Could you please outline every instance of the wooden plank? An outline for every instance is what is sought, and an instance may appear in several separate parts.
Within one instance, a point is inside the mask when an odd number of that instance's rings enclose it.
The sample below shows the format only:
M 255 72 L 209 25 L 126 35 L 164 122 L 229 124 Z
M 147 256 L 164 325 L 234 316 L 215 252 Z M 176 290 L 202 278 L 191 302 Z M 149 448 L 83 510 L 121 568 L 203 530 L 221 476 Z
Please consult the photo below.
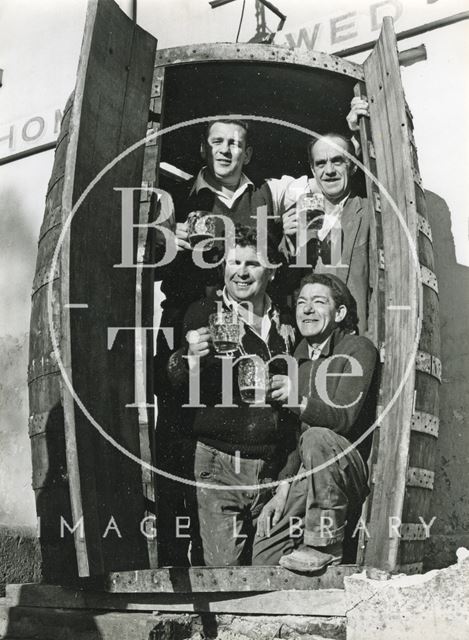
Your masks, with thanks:
M 139 211 L 139 222 L 141 226 L 138 231 L 137 248 L 136 288 L 135 303 L 135 325 L 136 329 L 134 338 L 135 364 L 135 401 L 137 405 L 139 430 L 140 458 L 149 465 L 153 462 L 152 449 L 150 435 L 154 433 L 155 425 L 155 408 L 153 374 L 153 332 L 146 329 L 153 326 L 154 298 L 153 272 L 142 265 L 152 263 L 151 254 L 154 243 L 149 233 L 150 209 L 146 202 L 140 202 Z M 145 508 L 144 519 L 155 514 L 155 497 L 153 473 L 147 468 L 142 468 L 142 487 L 146 505 L 152 505 L 153 509 Z M 157 541 L 150 536 L 146 538 L 149 556 L 149 568 L 158 567 Z M 156 171 L 153 155 L 148 156 L 148 143 L 145 148 L 143 174 L 148 173 L 151 164 Z M 147 197 L 146 193 L 141 196 Z
M 441 352 L 440 347 L 440 329 L 438 320 L 439 312 L 439 301 L 438 294 L 432 289 L 428 287 L 423 287 L 423 309 L 422 326 L 419 344 L 419 349 L 426 352 L 431 353 L 438 357 Z M 430 380 L 426 379 L 426 385 L 419 383 L 418 387 L 419 393 L 423 392 L 426 386 L 434 386 Z M 436 387 L 436 397 L 438 397 L 439 384 Z
M 104 612 L 97 610 L 70 610 L 24 607 L 7 608 L 0 604 L 0 622 L 8 621 L 9 638 L 17 640 L 21 638 L 25 640 L 62 640 L 72 638 L 78 640 L 145 640 L 160 638 L 182 639 L 187 638 L 214 637 L 215 633 L 203 633 L 203 631 L 214 631 L 218 627 L 219 637 L 242 638 L 248 637 L 237 632 L 235 636 L 230 630 L 230 620 L 218 617 L 205 619 L 201 616 L 183 615 L 171 619 L 148 612 Z M 345 619 L 326 620 L 322 617 L 316 620 L 322 624 L 317 626 L 313 613 L 306 622 L 299 619 L 297 623 L 290 621 L 289 628 L 294 627 L 290 637 L 295 638 L 301 637 L 318 638 L 317 633 L 307 633 L 319 626 L 323 635 L 329 631 L 332 637 L 345 637 Z M 257 623 L 253 621 L 253 634 L 263 635 L 262 621 L 258 619 Z M 284 630 L 285 621 L 279 613 L 275 620 L 278 628 Z
M 8 585 L 6 591 L 6 605 L 11 606 L 34 607 L 60 609 L 82 609 L 108 611 L 173 612 L 182 612 L 199 613 L 210 612 L 215 613 L 281 615 L 344 616 L 346 612 L 345 593 L 343 589 L 297 590 L 284 590 L 265 593 L 246 594 L 232 593 L 176 594 L 157 593 L 151 594 L 112 594 L 71 589 L 57 586 L 25 584 L 27 585 Z
M 419 230 L 418 239 L 418 247 L 422 278 L 424 284 L 422 293 L 423 297 L 422 322 L 419 346 L 419 351 L 431 354 L 430 376 L 423 372 L 416 365 L 416 376 L 414 406 L 416 410 L 423 409 L 432 415 L 438 415 L 439 384 L 441 380 L 442 371 L 441 362 L 439 358 L 440 350 L 438 285 L 434 269 L 434 259 L 431 238 L 431 230 L 425 223 L 427 212 L 423 189 L 419 174 L 418 159 L 416 149 L 412 146 L 412 159 L 414 174 L 414 186 L 417 206 Z M 407 522 L 425 521 L 432 522 L 433 512 L 431 508 L 431 492 L 417 487 L 408 487 L 405 496 L 402 519 Z M 410 440 L 409 465 L 424 467 L 430 472 L 434 467 L 436 455 L 436 440 L 422 432 L 412 431 Z M 419 542 L 403 541 L 399 551 L 399 563 L 412 571 L 412 567 L 417 567 L 424 557 L 425 549 L 425 541 Z M 413 127 L 412 118 L 407 116 L 407 132 L 412 131 Z
M 419 215 L 419 224 L 418 245 L 418 251 L 420 264 L 428 268 L 433 271 L 435 271 L 434 257 L 433 250 L 433 246 L 432 241 L 427 234 L 423 232 L 420 224 L 420 220 L 424 220 L 424 218 Z M 429 233 L 431 234 L 431 230 Z
M 409 478 L 409 469 L 425 469 L 429 474 L 433 473 L 435 458 L 435 437 L 431 437 L 427 434 L 412 430 L 410 441 L 409 459 L 408 480 Z
M 401 518 L 408 522 L 416 522 L 422 524 L 421 520 L 418 518 L 423 518 L 425 522 L 429 523 L 434 515 L 431 510 L 432 492 L 426 488 L 407 486 L 405 494 L 405 516 Z M 423 558 L 417 558 L 417 560 L 422 560 Z
M 61 433 L 56 433 L 52 445 L 49 432 L 47 431 L 36 435 L 31 439 L 33 472 L 32 477 L 32 485 L 33 489 L 39 489 L 51 484 L 52 485 L 66 481 L 67 473 L 66 459 L 64 454 L 65 448 L 65 439 L 63 429 Z
M 439 389 L 440 383 L 435 377 L 429 376 L 426 374 L 422 374 L 417 371 L 417 376 L 425 376 L 426 380 L 426 385 L 416 390 L 414 401 L 414 405 L 415 411 L 421 411 L 435 415 L 439 415 Z
M 317 51 L 311 52 L 298 49 L 289 49 L 280 46 L 274 45 L 243 43 L 217 43 L 213 44 L 204 44 L 190 45 L 158 50 L 155 60 L 155 67 L 181 64 L 223 61 L 250 61 L 300 66 L 322 69 L 329 72 L 333 72 L 359 80 L 363 80 L 363 70 L 361 65 L 352 62 L 338 57 Z
M 413 126 L 407 115 L 398 70 L 393 61 L 394 46 L 392 31 L 388 19 L 377 49 L 364 66 L 371 106 L 371 123 L 375 134 L 381 136 L 374 146 L 378 167 L 378 177 L 396 201 L 407 222 L 413 242 L 417 244 L 423 288 L 422 292 L 423 304 L 419 314 L 422 320 L 414 381 L 413 399 L 411 384 L 407 389 L 407 399 L 398 418 L 401 429 L 387 428 L 383 423 L 380 434 L 382 447 L 378 451 L 372 502 L 373 507 L 368 525 L 373 531 L 373 537 L 365 551 L 366 562 L 391 570 L 399 564 L 409 568 L 422 565 L 423 547 L 421 542 L 404 538 L 414 535 L 420 517 L 429 518 L 435 454 L 435 427 L 424 416 L 438 416 L 438 381 L 441 377 L 441 363 L 439 359 L 438 288 L 435 274 L 431 230 L 428 224 L 425 198 L 419 173 L 416 150 L 409 147 Z M 385 241 L 385 265 L 387 272 L 385 291 L 388 306 L 394 277 L 407 282 L 410 274 L 402 275 L 403 261 L 396 260 L 389 242 L 394 242 L 400 233 L 398 229 L 393 230 L 389 220 L 393 214 L 381 196 L 380 203 Z M 385 533 L 387 518 L 393 516 L 410 523 L 402 538 L 395 537 L 379 549 L 380 539 Z M 385 354 L 395 364 L 397 346 L 397 358 L 410 350 L 410 343 L 406 343 L 405 332 L 399 332 L 399 339 L 405 338 L 400 354 L 398 340 L 389 345 L 389 333 L 393 328 L 386 317 L 386 331 Z M 387 149 L 382 145 L 383 136 L 392 142 Z M 409 435 L 407 423 L 409 408 L 411 408 Z M 376 522 L 381 528 L 375 537 Z M 415 306 L 416 288 L 411 299 Z M 385 360 L 383 382 L 387 377 Z M 373 117 L 380 114 L 380 122 Z M 385 403 L 382 392 L 380 402 Z M 416 417 L 421 417 L 421 426 Z
M 41 228 L 36 265 L 36 273 L 32 296 L 28 374 L 29 396 L 29 422 L 33 471 L 32 481 L 36 502 L 42 561 L 42 575 L 44 579 L 53 582 L 69 581 L 77 575 L 73 539 L 60 536 L 60 515 L 71 521 L 69 490 L 66 464 L 61 385 L 58 366 L 53 353 L 49 327 L 48 306 L 50 301 L 52 309 L 52 326 L 60 337 L 60 269 L 56 270 L 49 302 L 49 289 L 46 285 L 49 279 L 50 262 L 57 243 L 62 217 L 61 201 L 64 179 L 59 176 L 64 174 L 65 157 L 63 152 L 68 140 L 68 129 L 71 113 L 71 101 L 69 100 L 65 109 L 59 136 L 61 142 L 54 158 L 53 179 L 49 182 L 44 219 Z
M 62 284 L 62 347 L 64 367 L 68 378 L 84 405 L 99 424 L 105 424 L 107 433 L 135 455 L 140 455 L 137 411 L 125 408 L 134 398 L 134 360 L 132 331 L 126 331 L 110 351 L 107 347 L 107 327 L 135 327 L 135 274 L 133 269 L 114 269 L 120 261 L 121 228 L 116 222 L 116 212 L 120 211 L 120 195 L 115 188 L 140 186 L 143 152 L 142 146 L 108 171 L 85 200 L 73 220 L 61 253 L 62 272 L 67 275 Z M 93 0 L 89 5 L 72 114 L 63 199 L 64 216 L 68 213 L 91 180 L 120 153 L 145 136 L 155 45 L 155 40 L 138 27 L 110 0 Z M 145 512 L 140 469 L 101 437 L 77 406 L 67 388 L 64 397 L 67 457 L 74 522 L 78 522 L 85 514 L 83 539 L 78 528 L 75 535 L 80 575 L 85 576 L 123 567 L 148 567 L 148 551 L 138 526 Z M 115 534 L 102 538 L 111 517 L 123 530 L 121 539 Z M 70 310 L 66 304 L 87 303 L 87 309 Z
M 421 535 L 420 539 L 407 540 L 403 539 L 401 542 L 399 552 L 399 567 L 409 565 L 414 565 L 422 562 L 422 558 L 424 557 L 427 543 L 427 538 L 425 538 L 424 534 L 419 534 Z
M 328 568 L 323 574 L 314 576 L 304 576 L 292 573 L 280 567 L 204 567 L 182 568 L 177 567 L 148 570 L 111 573 L 105 580 L 104 589 L 111 593 L 169 593 L 242 592 L 275 591 L 283 589 L 302 590 L 329 589 L 342 589 L 344 577 L 357 572 L 357 565 L 342 565 Z
M 370 177 L 366 173 L 365 178 L 367 198 L 370 209 L 370 264 L 369 285 L 372 292 L 368 317 L 368 335 L 378 348 L 383 344 L 385 332 L 383 306 L 379 291 L 384 289 L 384 265 L 380 264 L 384 259 L 382 235 L 381 206 L 380 195 Z M 362 162 L 374 176 L 377 172 L 376 159 L 376 154 L 371 137 L 371 128 L 369 118 L 360 118 L 360 142 L 362 150 Z M 365 553 L 368 537 L 365 530 L 360 529 L 357 551 L 357 564 L 363 565 L 365 561 Z M 372 439 L 369 467 L 373 469 L 376 463 L 379 441 L 379 429 L 375 429 Z M 373 496 L 372 491 L 363 505 L 361 518 L 364 523 L 369 521 Z M 367 97 L 366 83 L 362 82 L 356 84 L 354 88 L 354 97 Z
M 396 44 L 391 21 L 385 18 L 378 43 L 364 65 L 365 76 L 370 106 L 370 118 L 378 178 L 393 198 L 407 225 L 412 239 L 417 238 L 417 217 L 415 206 L 409 203 L 415 200 L 411 158 L 405 133 L 405 105 L 400 78 Z M 385 359 L 382 372 L 382 391 L 380 402 L 384 407 L 388 404 L 405 375 L 417 330 L 417 289 L 416 266 L 413 261 L 408 242 L 398 219 L 389 202 L 381 194 L 381 207 L 382 233 L 386 264 L 385 283 L 386 308 L 385 315 Z M 388 535 L 389 517 L 401 516 L 403 508 L 410 437 L 410 422 L 413 408 L 415 375 L 412 371 L 404 387 L 391 409 L 381 421 L 377 481 L 374 488 L 369 527 L 373 534 L 368 541 L 365 552 L 365 563 L 388 571 L 397 567 L 399 539 Z M 388 307 L 411 306 L 405 314 L 392 310 Z

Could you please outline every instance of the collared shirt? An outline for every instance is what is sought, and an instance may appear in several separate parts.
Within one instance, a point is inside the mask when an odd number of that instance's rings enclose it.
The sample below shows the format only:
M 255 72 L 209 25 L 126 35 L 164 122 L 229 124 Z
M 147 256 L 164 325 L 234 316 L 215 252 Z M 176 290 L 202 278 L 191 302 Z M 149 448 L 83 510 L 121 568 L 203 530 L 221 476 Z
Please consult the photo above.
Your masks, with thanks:
M 318 232 L 318 237 L 320 241 L 323 241 L 327 236 L 335 225 L 339 222 L 346 202 L 349 197 L 348 193 L 330 212 L 326 212 L 323 219 L 323 223 L 321 228 Z
M 190 193 L 191 195 L 194 191 L 197 193 L 204 188 L 208 189 L 214 193 L 227 207 L 231 209 L 236 201 L 250 186 L 254 186 L 251 180 L 243 173 L 241 175 L 239 186 L 233 193 L 229 194 L 225 193 L 221 190 L 216 188 L 209 184 L 205 178 L 206 167 L 204 167 L 199 171 Z
M 190 194 L 197 193 L 204 188 L 208 189 L 212 192 L 231 210 L 237 200 L 250 186 L 254 186 L 251 180 L 243 173 L 241 176 L 239 187 L 231 195 L 223 193 L 222 191 L 215 188 L 206 181 L 204 174 L 206 167 L 203 167 L 198 174 L 191 189 Z M 160 231 L 158 227 L 163 227 L 168 228 L 174 232 L 176 227 L 175 207 L 173 199 L 169 193 L 163 190 L 157 189 L 160 211 L 156 232 L 156 244 L 160 246 L 166 246 L 167 242 L 167 236 Z
M 309 356 L 311 360 L 317 360 L 320 356 L 323 350 L 327 343 L 330 339 L 329 335 L 323 342 L 317 345 L 312 345 L 308 344 L 308 350 Z
M 241 304 L 234 300 L 228 293 L 225 286 L 222 293 L 224 302 L 227 306 L 235 311 L 245 324 L 249 325 L 254 332 L 258 333 L 253 324 L 253 323 L 248 320 L 250 314 L 248 309 L 247 319 L 246 316 L 246 308 Z M 265 302 L 264 313 L 262 317 L 261 325 L 260 336 L 264 342 L 267 342 L 272 322 L 271 316 L 272 306 L 272 302 L 269 296 L 265 293 Z M 240 307 L 242 311 L 240 313 Z
M 284 175 L 279 179 L 270 179 L 266 181 L 272 195 L 273 207 L 273 214 L 279 216 L 296 207 L 296 204 L 301 195 L 311 192 L 317 192 L 318 190 L 315 179 L 306 175 L 296 178 L 288 175 Z M 349 193 L 345 198 L 332 209 L 329 213 L 325 213 L 322 227 L 318 232 L 318 236 L 319 240 L 323 241 L 340 219 L 345 203 L 349 197 Z M 295 254 L 297 249 L 295 248 Z
M 279 216 L 295 207 L 300 196 L 305 193 L 312 191 L 315 183 L 314 179 L 304 175 L 298 178 L 287 175 L 284 175 L 280 178 L 268 179 L 266 182 L 272 195 L 273 207 L 273 212 L 275 216 Z

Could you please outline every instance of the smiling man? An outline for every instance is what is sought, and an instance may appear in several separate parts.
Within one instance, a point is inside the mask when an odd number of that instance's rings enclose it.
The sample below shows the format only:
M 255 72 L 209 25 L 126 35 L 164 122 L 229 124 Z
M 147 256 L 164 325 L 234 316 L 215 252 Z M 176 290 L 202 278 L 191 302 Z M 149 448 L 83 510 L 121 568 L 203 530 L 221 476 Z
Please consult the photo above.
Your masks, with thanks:
M 221 310 L 232 311 L 237 315 L 241 326 L 240 342 L 233 355 L 234 360 L 245 354 L 251 354 L 266 362 L 279 355 L 292 353 L 295 334 L 289 315 L 275 306 L 266 293 L 267 286 L 273 275 L 273 270 L 264 266 L 258 253 L 256 231 L 244 226 L 236 226 L 235 247 L 228 251 L 224 268 L 224 289 L 214 296 L 205 298 L 191 305 L 184 319 L 184 345 L 169 360 L 169 376 L 176 390 L 183 393 L 184 404 L 189 405 L 189 383 L 191 370 L 200 382 L 200 404 L 195 408 L 186 407 L 186 412 L 193 412 L 193 436 L 195 447 L 194 478 L 198 482 L 195 505 L 191 515 L 192 522 L 193 552 L 197 547 L 198 533 L 195 524 L 198 516 L 203 564 L 214 566 L 249 564 L 257 517 L 272 494 L 270 490 L 261 488 L 263 483 L 288 475 L 288 454 L 295 451 L 295 417 L 282 407 L 266 405 L 257 406 L 243 402 L 238 384 L 237 365 L 233 368 L 232 382 L 223 377 L 223 361 L 226 357 L 215 354 L 209 328 L 209 315 Z M 271 363 L 270 370 L 279 375 L 287 368 L 285 362 L 280 358 Z M 232 398 L 226 403 L 223 384 L 229 384 Z M 273 247 L 269 257 L 275 262 L 275 252 Z M 197 563 L 200 559 L 196 557 L 192 561 Z
M 249 123 L 234 119 L 221 119 L 207 124 L 200 145 L 200 154 L 204 164 L 195 178 L 188 183 L 179 185 L 171 192 L 174 210 L 167 212 L 167 224 L 174 233 L 178 251 L 176 258 L 168 265 L 156 270 L 155 279 L 161 281 L 161 290 L 165 297 L 162 303 L 162 315 L 160 325 L 173 333 L 173 344 L 168 345 L 162 333 L 158 332 L 155 365 L 155 392 L 158 397 L 157 441 L 165 445 L 158 447 L 155 453 L 157 466 L 170 473 L 176 473 L 179 465 L 180 438 L 184 435 L 185 417 L 167 379 L 166 366 L 173 347 L 180 345 L 184 335 L 183 320 L 189 305 L 222 285 L 219 268 L 201 268 L 194 264 L 194 252 L 188 240 L 187 218 L 190 212 L 198 211 L 228 218 L 235 224 L 242 224 L 255 229 L 258 207 L 266 207 L 269 232 L 279 246 L 283 233 L 281 217 L 274 219 L 270 192 L 266 184 L 257 189 L 244 172 L 252 157 Z M 179 486 L 162 477 L 159 482 L 159 513 L 164 522 L 174 522 L 174 511 L 181 512 L 182 507 L 176 506 L 181 500 Z M 160 558 L 164 564 L 184 564 L 186 552 L 182 545 L 175 544 L 172 532 L 166 537 L 169 526 L 164 528 L 160 536 Z M 211 251 L 204 252 L 203 257 L 206 263 L 216 264 L 223 254 L 225 247 L 223 242 L 219 240 Z M 216 218 L 215 234 L 219 238 L 224 236 L 224 226 L 221 218 Z
M 299 408 L 290 409 L 299 415 L 303 427 L 298 450 L 301 463 L 297 477 L 291 484 L 281 484 L 272 500 L 265 506 L 259 518 L 252 563 L 259 565 L 279 564 L 289 569 L 306 573 L 313 573 L 332 563 L 340 564 L 346 523 L 356 515 L 368 492 L 365 442 L 352 446 L 374 422 L 376 405 L 376 375 L 377 352 L 370 340 L 355 334 L 357 326 L 356 304 L 347 287 L 335 275 L 313 274 L 303 279 L 296 306 L 297 325 L 303 338 L 294 354 L 299 366 Z M 290 393 L 291 381 L 286 375 L 275 375 L 272 382 L 272 399 L 286 404 Z
M 273 219 L 273 207 L 270 192 L 266 185 L 257 188 L 243 171 L 252 158 L 249 125 L 246 121 L 225 119 L 209 123 L 201 141 L 200 152 L 204 165 L 194 180 L 186 184 L 180 185 L 171 193 L 174 203 L 174 212 L 171 224 L 175 234 L 178 254 L 173 263 L 156 272 L 162 279 L 162 291 L 166 297 L 163 306 L 162 326 L 175 328 L 175 343 L 179 342 L 182 319 L 190 303 L 205 295 L 207 288 L 219 284 L 219 270 L 210 268 L 202 269 L 194 264 L 193 251 L 188 238 L 187 218 L 190 212 L 198 211 L 228 218 L 235 224 L 241 224 L 255 228 L 259 207 L 265 207 L 269 222 L 269 232 L 279 245 L 283 235 L 281 216 Z M 223 242 L 217 242 L 212 252 L 206 252 L 204 259 L 206 263 L 216 263 L 224 251 Z M 224 236 L 224 226 L 221 219 L 215 219 L 215 233 L 218 238 Z
M 291 243 L 295 246 L 298 229 L 298 212 L 297 203 L 301 197 L 319 192 L 323 194 L 325 211 L 321 227 L 318 232 L 319 244 L 319 254 L 317 262 L 303 272 L 330 273 L 338 276 L 349 288 L 357 304 L 360 334 L 367 332 L 372 290 L 370 276 L 374 271 L 373 262 L 374 258 L 370 232 L 373 213 L 367 200 L 356 193 L 354 189 L 353 177 L 357 169 L 354 159 L 356 155 L 355 147 L 351 139 L 339 133 L 331 132 L 308 142 L 308 153 L 312 175 L 295 178 L 288 176 L 268 181 L 273 200 L 274 214 L 282 217 L 284 234 L 290 238 Z M 348 119 L 350 128 L 355 127 L 358 116 L 367 113 L 367 101 L 354 99 Z
M 252 157 L 251 131 L 247 122 L 233 119 L 222 119 L 209 123 L 201 140 L 200 151 L 204 165 L 194 180 L 178 186 L 172 193 L 174 207 L 167 219 L 168 227 L 174 232 L 178 251 L 176 259 L 170 264 L 156 271 L 156 280 L 161 280 L 161 289 L 165 297 L 162 306 L 161 326 L 173 332 L 173 345 L 179 345 L 183 337 L 182 325 L 184 316 L 190 304 L 221 284 L 218 269 L 201 269 L 194 264 L 193 251 L 188 241 L 187 218 L 189 213 L 196 210 L 225 216 L 233 222 L 256 228 L 258 207 L 264 207 L 268 222 L 268 233 L 279 248 L 286 240 L 287 234 L 292 234 L 292 216 L 274 202 L 270 181 L 257 188 L 244 173 Z M 185 423 L 180 410 L 180 403 L 171 390 L 166 375 L 166 365 L 172 349 L 160 331 L 157 337 L 154 384 L 158 402 L 157 442 L 165 444 L 155 449 L 156 466 L 173 474 L 179 463 L 179 439 L 184 430 Z M 178 489 L 172 481 L 161 478 L 159 482 L 159 511 L 163 521 L 171 521 Z M 272 295 L 277 292 L 280 298 L 292 292 L 301 277 L 301 269 L 282 268 L 271 286 Z M 183 564 L 185 557 L 185 549 L 180 553 L 171 541 L 165 542 L 166 529 L 160 535 L 160 558 L 164 564 Z M 213 253 L 206 252 L 205 261 L 217 261 L 225 247 L 219 242 Z M 216 236 L 223 236 L 222 221 L 217 219 Z M 344 246 L 359 246 L 354 241 Z M 355 273 L 355 259 L 350 271 Z M 366 235 L 364 224 L 361 231 Z M 358 256 L 358 247 L 353 255 Z

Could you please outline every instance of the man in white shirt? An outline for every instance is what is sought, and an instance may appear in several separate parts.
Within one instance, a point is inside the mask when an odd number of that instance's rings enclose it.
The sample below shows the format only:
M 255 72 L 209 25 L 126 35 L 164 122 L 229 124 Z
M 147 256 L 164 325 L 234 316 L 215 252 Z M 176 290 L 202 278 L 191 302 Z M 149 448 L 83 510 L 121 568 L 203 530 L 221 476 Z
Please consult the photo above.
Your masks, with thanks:
M 290 176 L 269 180 L 268 184 L 273 196 L 273 207 L 274 213 L 282 216 L 284 233 L 288 238 L 292 253 L 298 250 L 296 246 L 299 223 L 298 203 L 304 194 L 322 193 L 324 197 L 324 214 L 322 226 L 318 231 L 319 251 L 318 262 L 302 272 L 329 273 L 337 275 L 348 287 L 357 302 L 360 333 L 366 333 L 370 294 L 370 263 L 373 258 L 373 252 L 370 246 L 370 228 L 372 216 L 367 199 L 356 195 L 353 190 L 352 178 L 357 168 L 353 160 L 355 156 L 355 148 L 351 140 L 337 133 L 330 133 L 318 139 L 309 141 L 308 148 L 312 177 L 302 176 L 296 179 Z

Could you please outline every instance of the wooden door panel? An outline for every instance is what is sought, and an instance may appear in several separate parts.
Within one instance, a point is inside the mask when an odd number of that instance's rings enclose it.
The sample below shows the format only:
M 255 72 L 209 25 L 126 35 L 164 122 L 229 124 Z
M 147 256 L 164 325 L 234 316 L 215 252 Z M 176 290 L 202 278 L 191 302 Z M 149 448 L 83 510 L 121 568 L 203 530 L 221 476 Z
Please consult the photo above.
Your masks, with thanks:
M 366 516 L 370 537 L 364 540 L 364 563 L 392 571 L 398 570 L 414 572 L 422 569 L 425 533 L 421 517 L 426 523 L 430 512 L 436 432 L 429 432 L 427 422 L 438 422 L 439 334 L 437 287 L 433 266 L 431 232 L 426 217 L 425 199 L 418 170 L 411 117 L 405 101 L 400 75 L 396 42 L 391 19 L 385 17 L 380 38 L 364 66 L 366 92 L 370 107 L 370 125 L 366 139 L 367 125 L 362 125 L 362 139 L 368 150 L 372 146 L 374 158 L 373 163 L 379 186 L 368 180 L 368 192 L 375 209 L 379 239 L 377 249 L 381 297 L 378 303 L 378 322 L 384 339 L 381 345 L 382 364 L 379 412 L 387 408 L 395 395 L 395 401 L 380 421 L 374 440 L 372 484 L 372 496 Z M 400 522 L 400 538 L 389 526 Z
M 144 149 L 143 144 L 106 172 L 89 193 L 74 215 L 61 252 L 62 286 L 62 355 L 65 371 L 76 396 L 64 384 L 65 429 L 68 472 L 74 521 L 84 518 L 84 537 L 75 534 L 79 574 L 85 576 L 126 568 L 148 567 L 148 548 L 139 527 L 145 511 L 141 467 L 99 434 L 89 416 L 101 426 L 104 432 L 137 458 L 141 456 L 138 412 L 136 408 L 126 406 L 135 402 L 135 338 L 137 269 L 115 267 L 121 263 L 121 194 L 115 188 L 141 187 Z M 136 25 L 110 0 L 92 0 L 89 4 L 75 92 L 66 162 L 66 179 L 62 202 L 64 220 L 92 180 L 129 146 L 143 138 L 146 134 L 156 40 Z M 128 328 L 119 331 L 111 347 L 108 343 L 108 330 L 116 327 Z M 77 397 L 90 414 L 86 416 L 77 403 Z M 69 304 L 87 305 L 82 308 L 69 308 Z

